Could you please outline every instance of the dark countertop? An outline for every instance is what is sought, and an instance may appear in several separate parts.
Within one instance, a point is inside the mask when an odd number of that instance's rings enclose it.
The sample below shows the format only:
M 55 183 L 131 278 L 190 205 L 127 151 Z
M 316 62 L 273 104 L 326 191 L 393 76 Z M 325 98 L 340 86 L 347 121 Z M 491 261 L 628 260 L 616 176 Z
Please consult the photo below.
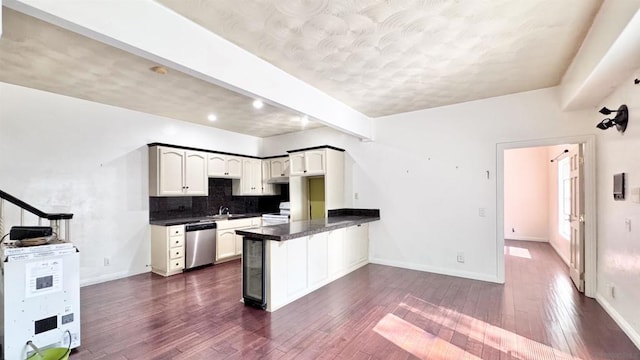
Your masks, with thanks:
M 356 225 L 370 222 L 380 220 L 379 214 L 377 215 L 353 215 L 335 216 L 324 219 L 320 219 L 299 221 L 293 221 L 289 223 L 246 229 L 240 230 L 236 230 L 236 234 L 259 240 L 271 240 L 280 241 L 293 239 Z
M 187 218 L 183 218 L 164 220 L 155 220 L 148 222 L 152 225 L 165 226 L 181 225 L 186 224 L 197 223 L 203 221 L 219 221 L 240 219 L 257 217 L 261 217 L 263 213 L 250 213 L 246 214 L 232 214 L 227 218 L 223 218 L 216 216 L 195 217 Z

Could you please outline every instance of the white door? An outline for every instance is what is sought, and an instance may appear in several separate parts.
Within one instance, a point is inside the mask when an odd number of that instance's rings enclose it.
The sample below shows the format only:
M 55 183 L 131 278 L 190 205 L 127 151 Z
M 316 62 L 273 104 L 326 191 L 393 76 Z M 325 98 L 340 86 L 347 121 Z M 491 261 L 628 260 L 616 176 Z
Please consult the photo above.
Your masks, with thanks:
M 275 186 L 272 184 L 268 183 L 271 171 L 271 161 L 269 160 L 262 160 L 262 179 L 261 177 L 262 185 L 262 194 L 265 195 L 275 195 Z
M 580 292 L 584 292 L 584 199 L 582 182 L 583 176 L 583 156 L 582 145 L 572 145 L 569 152 L 570 162 L 571 207 L 570 222 L 571 229 L 570 244 L 570 276 L 575 285 Z
M 217 233 L 216 261 L 236 255 L 236 237 L 235 230 L 231 229 L 224 230 L 219 230 Z
M 208 154 L 208 177 L 221 177 L 225 176 L 227 171 L 226 168 L 226 158 L 224 155 L 216 154 Z
M 206 153 L 191 151 L 186 151 L 185 170 L 185 192 L 189 195 L 208 195 L 207 159 Z
M 238 157 L 227 157 L 226 162 L 226 166 L 227 170 L 226 174 L 228 177 L 235 178 L 241 178 L 242 172 L 242 159 Z
M 290 154 L 290 175 L 293 176 L 303 175 L 306 171 L 305 160 L 305 153 L 301 152 L 302 153 L 298 153 Z
M 306 166 L 305 171 L 304 171 L 307 175 L 312 174 L 325 174 L 325 158 L 326 150 L 314 150 L 305 152 Z
M 160 148 L 160 159 L 159 163 L 160 169 L 160 188 L 159 195 L 164 196 L 181 195 L 185 192 L 184 183 L 184 170 L 185 154 L 184 150 L 179 150 L 171 148 Z
M 285 176 L 284 169 L 284 158 L 279 158 L 281 159 L 272 159 L 270 162 L 270 177 L 272 178 L 281 177 Z

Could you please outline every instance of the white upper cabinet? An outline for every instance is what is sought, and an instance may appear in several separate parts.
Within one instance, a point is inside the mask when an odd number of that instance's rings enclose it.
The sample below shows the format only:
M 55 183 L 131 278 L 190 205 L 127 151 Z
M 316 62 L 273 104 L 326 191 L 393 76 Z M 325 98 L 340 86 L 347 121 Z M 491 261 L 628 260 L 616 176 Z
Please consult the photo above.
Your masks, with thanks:
M 232 187 L 232 193 L 237 196 L 242 195 L 262 195 L 262 159 L 244 158 L 242 161 L 242 172 L 240 180 L 234 180 Z
M 306 173 L 311 175 L 318 174 L 325 174 L 326 154 L 326 150 L 322 149 L 323 150 L 313 150 L 305 152 L 306 168 Z
M 207 161 L 208 169 L 208 177 L 225 178 L 232 178 L 239 179 L 242 175 L 242 157 L 213 153 L 209 153 Z
M 157 156 L 149 161 L 157 161 L 159 173 L 155 178 L 158 183 L 158 192 L 153 195 L 162 196 L 169 196 L 174 195 L 179 196 L 184 195 L 185 187 L 184 189 L 183 169 L 185 165 L 185 154 L 184 150 L 165 148 L 157 148 Z M 151 179 L 153 174 L 149 174 Z
M 262 195 L 275 195 L 277 194 L 276 190 L 276 186 L 274 184 L 267 182 L 270 178 L 271 170 L 271 160 L 262 160 Z
M 207 165 L 206 153 L 204 153 L 193 151 L 185 151 L 185 168 L 184 172 L 186 191 L 186 195 L 208 195 L 208 188 Z
M 321 175 L 325 174 L 326 164 L 326 149 L 315 149 L 306 151 L 291 153 L 290 156 L 290 162 L 291 166 L 290 173 L 291 176 L 304 176 Z
M 270 159 L 270 178 L 288 177 L 290 173 L 290 169 L 289 166 L 290 162 L 289 157 L 282 157 L 278 158 Z
M 158 146 L 149 147 L 149 170 L 150 196 L 204 196 L 208 195 L 207 165 L 206 154 L 201 152 Z

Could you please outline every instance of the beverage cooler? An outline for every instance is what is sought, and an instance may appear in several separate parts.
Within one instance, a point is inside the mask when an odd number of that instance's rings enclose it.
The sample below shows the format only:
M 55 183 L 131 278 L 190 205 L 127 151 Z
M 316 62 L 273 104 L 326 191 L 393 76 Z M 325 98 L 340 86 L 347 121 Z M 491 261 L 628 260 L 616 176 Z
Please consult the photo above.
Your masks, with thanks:
M 243 276 L 243 298 L 245 305 L 266 309 L 266 300 L 265 283 L 266 279 L 265 266 L 265 254 L 264 241 L 243 237 L 243 244 L 242 266 Z

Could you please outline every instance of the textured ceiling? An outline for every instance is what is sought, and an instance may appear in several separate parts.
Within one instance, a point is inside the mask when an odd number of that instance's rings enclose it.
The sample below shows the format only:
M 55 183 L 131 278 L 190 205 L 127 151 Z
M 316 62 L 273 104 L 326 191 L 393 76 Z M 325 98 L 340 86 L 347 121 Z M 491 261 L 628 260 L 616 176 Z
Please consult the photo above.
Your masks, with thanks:
M 155 0 L 367 115 L 375 117 L 531 90 L 557 85 L 583 40 L 600 5 L 602 0 L 359 0 Z
M 300 121 L 293 121 L 297 113 L 267 105 L 258 111 L 251 106 L 253 99 L 170 69 L 166 75 L 158 75 L 148 69 L 156 64 L 147 60 L 17 12 L 5 7 L 2 12 L 3 20 L 3 34 L 0 40 L 0 81 L 121 107 L 260 137 L 264 137 L 323 126 L 311 120 L 305 127 Z M 210 123 L 207 119 L 209 113 L 216 113 L 218 120 Z

